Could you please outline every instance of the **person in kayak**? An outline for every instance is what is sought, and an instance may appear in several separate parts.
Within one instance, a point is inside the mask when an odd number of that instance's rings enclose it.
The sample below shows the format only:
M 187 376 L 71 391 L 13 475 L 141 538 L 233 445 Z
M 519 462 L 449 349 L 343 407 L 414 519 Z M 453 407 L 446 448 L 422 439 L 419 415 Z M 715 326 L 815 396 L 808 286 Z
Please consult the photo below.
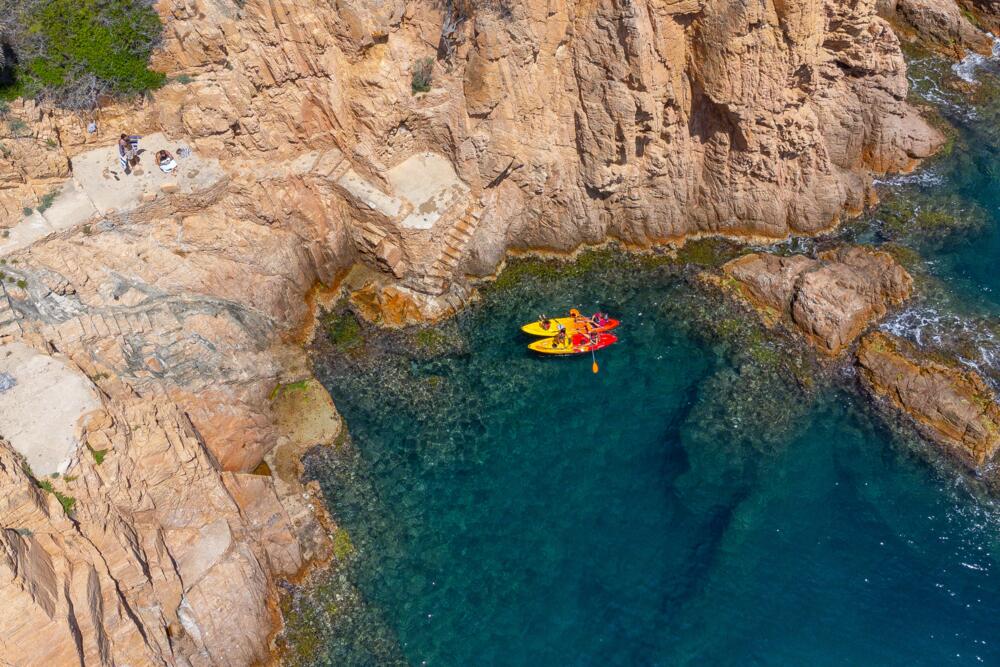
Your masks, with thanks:
M 544 315 L 540 315 L 538 320 L 541 328 L 546 331 L 551 327 L 551 321 Z
M 593 327 L 593 322 L 588 318 L 583 316 L 576 308 L 570 310 L 570 314 L 573 318 L 574 324 L 574 328 L 579 331 L 586 333 Z
M 565 346 L 566 342 L 567 334 L 565 326 L 561 323 L 557 322 L 558 331 L 556 335 L 553 340 L 553 348 L 557 348 L 561 346 Z

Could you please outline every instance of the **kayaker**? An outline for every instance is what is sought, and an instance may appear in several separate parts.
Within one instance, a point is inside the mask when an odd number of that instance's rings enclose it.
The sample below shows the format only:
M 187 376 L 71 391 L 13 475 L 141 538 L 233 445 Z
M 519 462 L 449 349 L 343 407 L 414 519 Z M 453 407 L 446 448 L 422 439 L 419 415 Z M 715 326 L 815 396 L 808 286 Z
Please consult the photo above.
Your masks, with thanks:
M 574 320 L 575 329 L 586 333 L 591 328 L 592 324 L 591 320 L 583 316 L 578 309 L 571 309 L 570 314 Z
M 554 348 L 566 345 L 567 334 L 565 326 L 557 322 L 558 330 L 556 335 L 553 340 L 553 346 Z
M 539 315 L 539 324 L 542 329 L 547 331 L 551 326 L 551 321 L 545 315 Z

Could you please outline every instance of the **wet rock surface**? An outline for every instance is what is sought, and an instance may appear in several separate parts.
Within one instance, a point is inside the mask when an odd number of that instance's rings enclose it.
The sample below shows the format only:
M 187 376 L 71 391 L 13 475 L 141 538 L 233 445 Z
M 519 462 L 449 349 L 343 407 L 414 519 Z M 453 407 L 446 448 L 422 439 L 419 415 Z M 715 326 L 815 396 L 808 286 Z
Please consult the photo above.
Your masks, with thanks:
M 953 362 L 946 362 L 921 352 L 905 341 L 877 331 L 862 339 L 857 356 L 857 363 L 863 386 L 874 396 L 885 401 L 912 419 L 923 434 L 972 466 L 981 466 L 992 458 L 1000 445 L 1000 407 L 993 392 L 978 374 Z

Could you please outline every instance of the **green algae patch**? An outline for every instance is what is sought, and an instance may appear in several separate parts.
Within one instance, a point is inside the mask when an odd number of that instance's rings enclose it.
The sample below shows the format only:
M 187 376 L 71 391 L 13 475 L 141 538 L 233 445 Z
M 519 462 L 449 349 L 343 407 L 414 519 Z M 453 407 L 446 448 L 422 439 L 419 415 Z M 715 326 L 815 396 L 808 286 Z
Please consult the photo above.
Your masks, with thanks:
M 889 241 L 908 246 L 935 247 L 954 237 L 980 233 L 988 223 L 988 216 L 980 207 L 954 195 L 944 197 L 939 193 L 933 196 L 915 193 L 890 196 L 872 213 L 881 226 L 882 235 Z
M 356 554 L 356 550 L 346 529 L 338 528 L 333 536 L 333 551 L 334 557 L 338 562 L 345 563 Z
M 375 665 L 402 666 L 407 664 L 397 638 L 376 607 L 364 598 L 356 584 L 357 568 L 367 544 L 366 533 L 379 518 L 373 515 L 355 540 L 347 528 L 338 525 L 332 536 L 333 558 L 325 568 L 315 571 L 303 584 L 286 587 L 280 603 L 285 625 L 274 643 L 280 664 L 290 667 L 318 665 Z M 318 468 L 322 477 L 335 478 L 338 491 L 330 496 L 347 507 L 359 503 L 371 509 L 378 503 L 373 490 L 367 483 L 366 465 L 344 428 L 336 447 L 318 448 L 307 456 L 307 475 L 312 477 Z M 336 500 L 331 509 L 336 510 Z
M 421 348 L 429 351 L 442 348 L 447 343 L 448 339 L 444 333 L 434 328 L 425 328 L 419 330 L 416 334 L 416 343 Z
M 362 328 L 356 317 L 345 305 L 341 305 L 334 310 L 323 315 L 322 324 L 328 339 L 335 349 L 344 353 L 358 353 L 364 348 L 365 342 Z
M 700 239 L 691 240 L 685 243 L 677 252 L 676 261 L 683 264 L 701 267 L 717 267 L 747 252 L 746 248 L 726 239 L 709 237 Z

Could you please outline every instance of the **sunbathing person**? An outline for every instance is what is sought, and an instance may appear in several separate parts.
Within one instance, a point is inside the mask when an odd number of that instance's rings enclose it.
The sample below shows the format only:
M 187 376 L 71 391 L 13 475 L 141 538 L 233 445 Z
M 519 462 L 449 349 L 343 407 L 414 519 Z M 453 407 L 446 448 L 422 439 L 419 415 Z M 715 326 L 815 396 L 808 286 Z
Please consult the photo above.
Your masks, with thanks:
M 155 160 L 158 167 L 165 173 L 170 173 L 176 169 L 177 164 L 173 156 L 167 150 L 159 150 L 155 156 Z

